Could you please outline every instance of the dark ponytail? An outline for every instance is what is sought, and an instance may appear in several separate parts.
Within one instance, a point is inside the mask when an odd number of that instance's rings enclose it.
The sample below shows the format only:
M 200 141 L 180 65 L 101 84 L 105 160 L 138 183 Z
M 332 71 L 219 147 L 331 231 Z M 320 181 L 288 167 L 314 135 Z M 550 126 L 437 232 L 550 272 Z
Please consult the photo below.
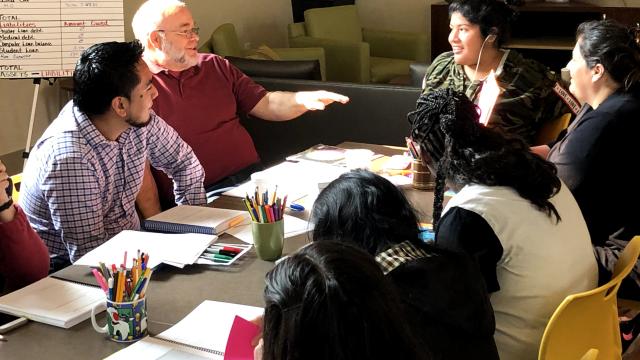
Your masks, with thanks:
M 459 185 L 478 184 L 489 186 L 506 186 L 511 188 L 537 208 L 559 222 L 560 216 L 553 204 L 549 200 L 561 189 L 561 183 L 556 174 L 557 170 L 554 165 L 532 153 L 527 145 L 519 138 L 508 137 L 496 130 L 482 126 L 478 121 L 477 107 L 462 93 L 446 87 L 423 95 L 419 98 L 416 110 L 408 115 L 411 126 L 412 138 L 420 144 L 422 150 L 432 159 L 436 172 L 436 187 L 434 203 L 434 224 L 438 221 L 441 213 L 445 179 Z
M 599 21 L 591 21 L 580 24 L 577 30 L 576 37 L 580 52 L 588 67 L 593 68 L 596 64 L 601 64 L 613 80 L 619 84 L 627 92 L 640 91 L 640 30 L 638 26 L 628 29 L 613 20 L 601 20 Z

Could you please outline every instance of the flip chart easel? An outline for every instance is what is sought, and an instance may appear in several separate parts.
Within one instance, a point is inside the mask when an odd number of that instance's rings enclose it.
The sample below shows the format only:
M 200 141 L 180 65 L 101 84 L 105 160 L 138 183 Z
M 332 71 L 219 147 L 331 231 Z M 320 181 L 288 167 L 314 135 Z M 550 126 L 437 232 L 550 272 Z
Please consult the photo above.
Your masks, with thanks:
M 75 0 L 0 0 L 0 78 L 9 79 L 18 79 L 33 78 L 35 88 L 31 110 L 27 140 L 23 157 L 27 158 L 29 154 L 38 95 L 41 79 L 71 77 L 77 60 L 81 53 L 92 45 L 103 42 L 124 40 L 124 27 L 123 0 L 95 0 L 91 1 Z
M 25 146 L 25 150 L 22 155 L 24 161 L 23 168 L 26 166 L 27 158 L 28 160 L 33 129 L 35 118 L 35 113 L 36 109 L 37 101 L 41 79 L 36 77 L 33 81 L 35 87 L 34 92 L 33 98 L 28 129 L 28 133 L 26 142 Z

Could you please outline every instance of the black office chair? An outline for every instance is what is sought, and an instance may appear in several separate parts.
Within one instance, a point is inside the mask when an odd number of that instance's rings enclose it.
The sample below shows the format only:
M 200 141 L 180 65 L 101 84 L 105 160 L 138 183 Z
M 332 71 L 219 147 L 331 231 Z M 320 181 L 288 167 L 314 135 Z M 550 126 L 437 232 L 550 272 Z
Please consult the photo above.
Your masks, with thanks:
M 265 60 L 251 59 L 228 56 L 224 59 L 226 59 L 248 76 L 253 77 L 279 78 L 288 79 L 313 80 L 322 80 L 319 60 Z
M 420 88 L 422 88 L 424 78 L 429 64 L 423 63 L 415 62 L 410 64 L 409 70 L 410 74 L 410 86 Z

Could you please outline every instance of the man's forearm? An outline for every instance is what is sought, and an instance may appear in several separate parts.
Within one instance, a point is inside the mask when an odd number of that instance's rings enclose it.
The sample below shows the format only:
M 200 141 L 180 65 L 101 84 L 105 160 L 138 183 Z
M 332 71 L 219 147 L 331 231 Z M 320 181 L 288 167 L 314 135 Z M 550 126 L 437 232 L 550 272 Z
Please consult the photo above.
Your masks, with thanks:
M 344 104 L 348 102 L 350 98 L 336 93 L 320 90 L 318 91 L 301 91 L 296 93 L 279 91 L 267 93 L 250 112 L 250 114 L 266 120 L 277 121 L 281 121 L 290 120 L 297 117 L 310 110 L 324 110 L 327 105 L 337 102 Z
M 155 215 L 161 212 L 161 208 L 159 199 L 158 190 L 155 181 L 151 172 L 149 161 L 146 161 L 143 178 L 140 190 L 136 198 L 136 204 L 139 214 L 142 219 L 146 219 Z
M 274 92 L 270 92 L 259 102 L 251 113 L 265 120 L 276 121 L 285 121 L 293 119 L 301 115 L 307 111 L 307 108 L 303 105 L 296 102 L 296 93 L 280 91 L 276 91 Z

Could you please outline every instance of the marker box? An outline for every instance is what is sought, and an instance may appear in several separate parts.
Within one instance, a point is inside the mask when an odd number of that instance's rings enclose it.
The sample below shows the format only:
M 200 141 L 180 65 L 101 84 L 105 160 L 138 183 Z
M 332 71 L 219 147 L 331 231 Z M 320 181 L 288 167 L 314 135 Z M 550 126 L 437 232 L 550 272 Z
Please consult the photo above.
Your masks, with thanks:
M 217 266 L 228 266 L 233 264 L 238 259 L 251 249 L 252 245 L 247 244 L 212 243 L 197 260 L 196 264 L 212 265 Z

